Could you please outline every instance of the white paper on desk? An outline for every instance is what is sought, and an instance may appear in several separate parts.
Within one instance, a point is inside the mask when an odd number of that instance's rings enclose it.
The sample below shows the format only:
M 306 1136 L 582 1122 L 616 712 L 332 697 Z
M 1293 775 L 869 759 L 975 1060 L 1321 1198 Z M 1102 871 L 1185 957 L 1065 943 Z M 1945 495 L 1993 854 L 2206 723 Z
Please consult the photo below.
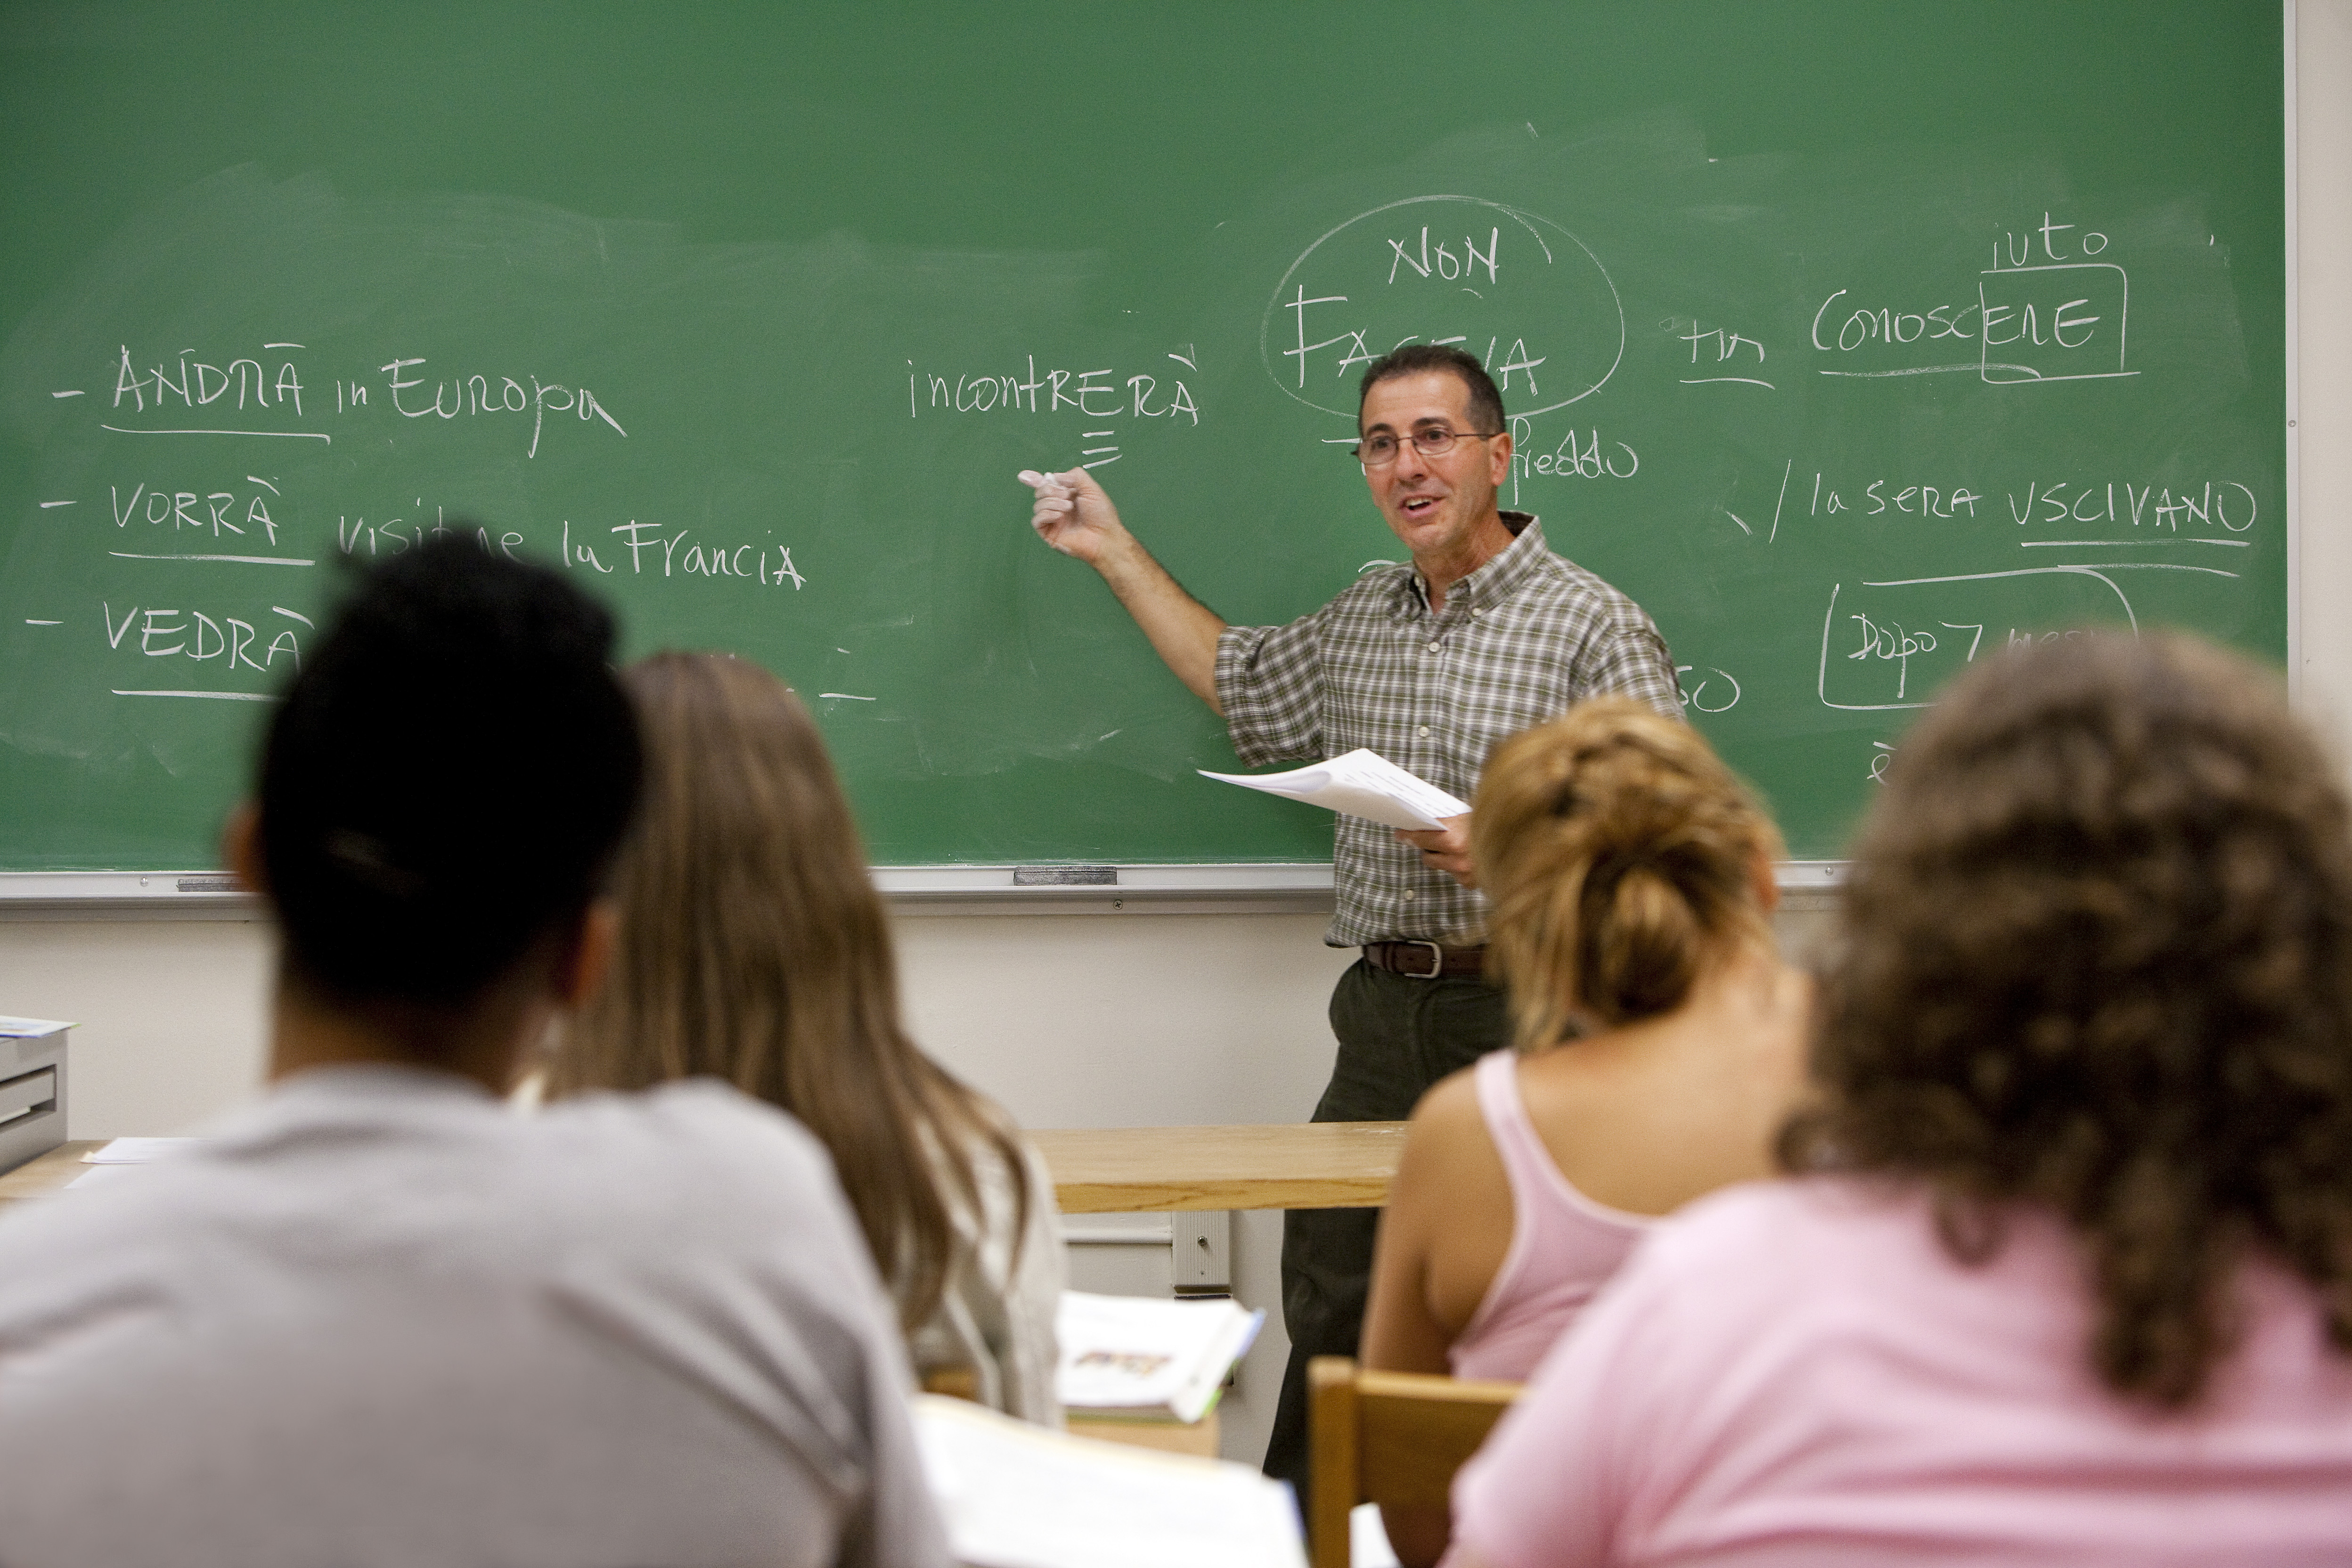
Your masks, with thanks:
M 947 1526 L 952 1557 L 959 1563 L 985 1568 L 1306 1568 L 1299 1521 L 1287 1488 L 1244 1465 L 1154 1451 L 1046 1430 L 963 1401 L 916 1394 L 911 1411 L 928 1481 Z
M 1438 819 L 1467 814 L 1471 806 L 1370 750 L 1361 748 L 1318 763 L 1278 773 L 1257 775 L 1229 774 L 1199 770 L 1204 776 L 1363 817 L 1397 829 L 1434 830 L 1444 825 Z
M 1089 1412 L 1160 1413 L 1184 1423 L 1197 1422 L 1216 1401 L 1226 1373 L 1247 1349 L 1264 1322 L 1264 1310 L 1253 1312 L 1226 1299 L 1192 1301 L 1102 1295 L 1066 1290 L 1058 1302 L 1055 1329 L 1060 1352 L 1055 1382 L 1057 1399 L 1071 1409 Z
M 0 1016 L 0 1038 L 34 1038 L 42 1037 L 76 1026 L 69 1022 L 4 1016 Z
M 151 1163 L 183 1152 L 202 1142 L 199 1137 L 122 1137 L 112 1140 L 101 1147 L 85 1153 L 82 1157 L 84 1163 L 95 1165 L 129 1165 Z

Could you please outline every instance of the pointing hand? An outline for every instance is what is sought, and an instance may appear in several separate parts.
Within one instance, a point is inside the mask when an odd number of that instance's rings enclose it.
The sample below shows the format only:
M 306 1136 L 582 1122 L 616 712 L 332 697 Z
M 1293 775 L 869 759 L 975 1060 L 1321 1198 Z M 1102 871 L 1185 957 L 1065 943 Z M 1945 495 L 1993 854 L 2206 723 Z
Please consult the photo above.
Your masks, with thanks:
M 1125 531 L 1108 495 L 1084 468 L 1076 468 L 1064 472 L 1021 471 L 1017 478 L 1035 490 L 1031 523 L 1040 537 L 1057 551 L 1095 565 Z

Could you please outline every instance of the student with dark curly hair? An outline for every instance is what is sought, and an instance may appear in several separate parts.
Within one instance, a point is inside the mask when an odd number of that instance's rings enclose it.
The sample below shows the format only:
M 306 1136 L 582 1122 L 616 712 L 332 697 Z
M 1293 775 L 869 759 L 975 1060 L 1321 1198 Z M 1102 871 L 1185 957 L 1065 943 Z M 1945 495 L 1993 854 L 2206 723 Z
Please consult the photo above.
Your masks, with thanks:
M 2308 1563 L 2352 1561 L 2352 844 L 2336 773 L 2263 674 L 2189 639 L 2095 637 L 2043 645 L 1972 670 L 1904 742 L 1857 849 L 1815 1063 L 1821 1093 L 1784 1131 L 1780 1152 L 1796 1179 L 1731 1189 L 1661 1225 L 1546 1363 L 1454 1494 L 1462 1558 L 1495 1568 L 1570 1563 Z
M 461 532 L 370 570 L 274 710 L 261 763 L 257 803 L 229 827 L 229 864 L 269 900 L 282 937 L 266 1095 L 142 1181 L 21 1205 L 0 1223 L 0 1554 L 12 1567 L 305 1568 L 317 1564 L 945 1564 L 947 1552 L 908 1427 L 906 1365 L 886 1299 L 822 1148 L 790 1120 L 716 1083 L 587 1098 L 526 1117 L 501 1099 L 549 1024 L 593 994 L 614 946 L 604 882 L 638 794 L 639 737 L 610 668 L 614 621 L 553 571 L 491 557 Z

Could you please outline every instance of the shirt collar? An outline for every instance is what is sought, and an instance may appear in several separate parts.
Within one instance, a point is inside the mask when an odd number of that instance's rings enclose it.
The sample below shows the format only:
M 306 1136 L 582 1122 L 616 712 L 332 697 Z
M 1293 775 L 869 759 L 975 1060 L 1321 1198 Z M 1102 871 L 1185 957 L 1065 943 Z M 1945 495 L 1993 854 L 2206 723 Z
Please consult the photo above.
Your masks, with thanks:
M 1449 610 L 1457 604 L 1472 608 L 1487 609 L 1502 604 L 1537 571 L 1548 551 L 1538 519 L 1532 513 L 1502 509 L 1499 517 L 1515 536 L 1511 543 L 1449 589 L 1447 600 Z M 1408 563 L 1399 578 L 1398 610 L 1408 615 L 1426 608 L 1426 588 L 1417 571 Z

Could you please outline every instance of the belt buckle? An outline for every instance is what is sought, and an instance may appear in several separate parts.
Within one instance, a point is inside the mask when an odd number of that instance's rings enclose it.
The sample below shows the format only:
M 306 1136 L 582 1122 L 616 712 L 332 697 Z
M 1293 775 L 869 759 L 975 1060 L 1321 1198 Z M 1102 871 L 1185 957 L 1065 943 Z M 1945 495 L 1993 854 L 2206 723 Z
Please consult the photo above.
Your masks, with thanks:
M 1398 945 L 1426 947 L 1432 954 L 1432 969 L 1425 974 L 1405 970 L 1398 971 L 1408 977 L 1432 980 L 1442 977 L 1444 959 L 1443 948 L 1436 942 L 1416 939 L 1401 939 Z

